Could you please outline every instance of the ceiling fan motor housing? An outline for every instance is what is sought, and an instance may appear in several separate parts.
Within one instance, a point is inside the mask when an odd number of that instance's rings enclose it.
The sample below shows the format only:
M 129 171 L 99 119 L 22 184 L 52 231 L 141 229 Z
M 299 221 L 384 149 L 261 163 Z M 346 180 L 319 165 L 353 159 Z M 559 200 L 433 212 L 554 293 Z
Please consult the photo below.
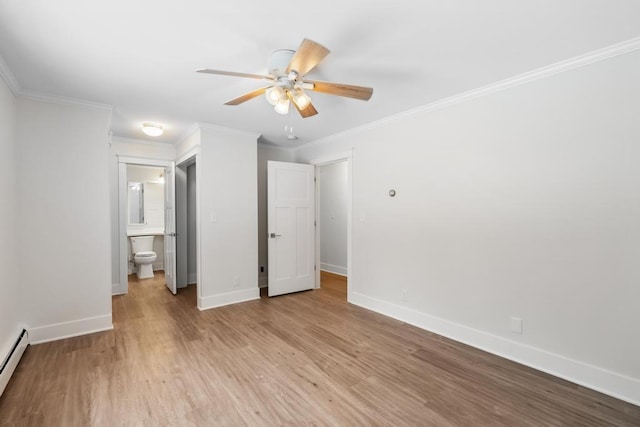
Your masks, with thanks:
M 269 59 L 268 66 L 269 72 L 272 76 L 277 78 L 282 76 L 286 76 L 286 71 L 291 60 L 296 51 L 288 49 L 279 49 L 274 51 L 273 51 Z

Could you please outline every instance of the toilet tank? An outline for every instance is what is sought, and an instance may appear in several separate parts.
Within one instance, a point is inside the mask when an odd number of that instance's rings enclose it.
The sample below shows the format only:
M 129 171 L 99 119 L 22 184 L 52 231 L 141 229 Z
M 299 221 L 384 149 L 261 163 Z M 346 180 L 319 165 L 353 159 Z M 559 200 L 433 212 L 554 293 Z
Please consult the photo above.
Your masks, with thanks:
M 134 237 L 131 237 L 131 249 L 133 254 L 145 251 L 153 251 L 153 246 L 154 236 L 138 236 Z

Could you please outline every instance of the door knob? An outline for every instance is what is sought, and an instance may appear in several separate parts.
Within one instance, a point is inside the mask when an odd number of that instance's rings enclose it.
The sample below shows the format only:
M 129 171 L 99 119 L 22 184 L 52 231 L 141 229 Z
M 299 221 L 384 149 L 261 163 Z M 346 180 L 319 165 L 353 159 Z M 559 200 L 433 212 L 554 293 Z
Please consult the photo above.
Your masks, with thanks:
M 273 233 L 270 233 L 270 238 L 272 238 L 283 237 L 279 234 Z

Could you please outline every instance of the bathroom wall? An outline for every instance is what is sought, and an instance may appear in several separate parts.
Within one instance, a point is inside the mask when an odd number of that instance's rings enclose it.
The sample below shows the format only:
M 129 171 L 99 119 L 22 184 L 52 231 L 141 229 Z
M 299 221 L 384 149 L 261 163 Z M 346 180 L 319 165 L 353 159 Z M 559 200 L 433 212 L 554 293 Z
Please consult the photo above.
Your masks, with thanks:
M 18 337 L 21 324 L 25 319 L 23 307 L 20 296 L 21 283 L 19 277 L 17 268 L 18 260 L 18 226 L 16 181 L 18 172 L 17 159 L 17 143 L 15 131 L 16 111 L 16 100 L 4 80 L 0 77 L 0 157 L 3 161 L 0 170 L 0 221 L 0 268 L 3 277 L 0 281 L 0 360 L 7 356 L 14 342 Z
M 342 275 L 347 275 L 347 228 L 348 178 L 347 161 L 317 167 L 317 188 L 319 193 L 320 239 L 321 254 L 320 258 L 321 262 L 320 269 Z
M 404 114 L 299 148 L 298 160 L 305 161 L 353 149 L 353 254 L 349 301 L 640 404 L 640 341 L 638 337 L 640 289 L 640 126 L 640 50 L 581 66 L 564 68 L 543 78 L 511 80 L 517 84 L 506 84 L 452 101 Z M 523 319 L 523 334 L 511 332 L 512 318 Z M 398 192 L 393 199 L 387 194 L 391 188 Z

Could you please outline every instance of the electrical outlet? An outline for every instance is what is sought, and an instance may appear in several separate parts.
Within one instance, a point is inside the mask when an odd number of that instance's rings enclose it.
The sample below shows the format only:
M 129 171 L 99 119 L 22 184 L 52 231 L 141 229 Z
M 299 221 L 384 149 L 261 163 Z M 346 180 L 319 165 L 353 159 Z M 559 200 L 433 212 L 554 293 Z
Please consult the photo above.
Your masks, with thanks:
M 240 285 L 240 280 L 239 276 L 234 276 L 233 281 L 233 286 L 235 287 L 239 287 Z
M 402 300 L 403 302 L 407 302 L 408 300 L 408 294 L 407 290 L 403 290 L 402 293 Z
M 510 322 L 510 328 L 512 332 L 518 334 L 522 334 L 523 332 L 523 320 L 519 318 L 513 317 L 511 317 Z

